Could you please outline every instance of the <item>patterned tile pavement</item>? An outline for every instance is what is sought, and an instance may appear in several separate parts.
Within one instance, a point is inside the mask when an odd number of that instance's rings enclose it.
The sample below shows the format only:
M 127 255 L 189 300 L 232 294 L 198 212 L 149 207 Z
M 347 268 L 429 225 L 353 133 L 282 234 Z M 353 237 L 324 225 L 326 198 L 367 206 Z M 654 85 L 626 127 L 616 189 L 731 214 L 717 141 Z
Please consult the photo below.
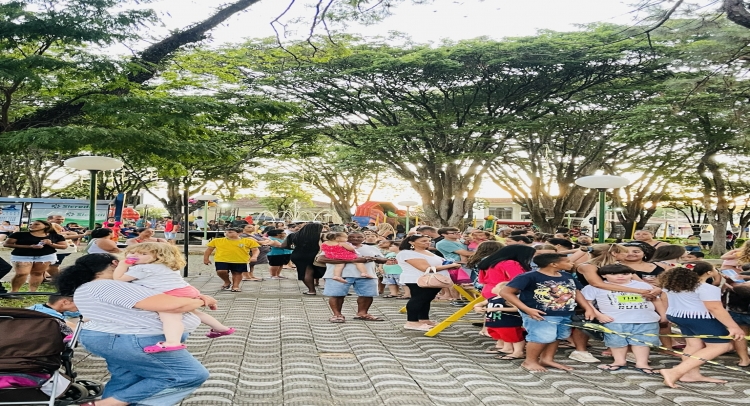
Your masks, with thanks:
M 343 324 L 331 324 L 326 298 L 302 296 L 299 283 L 293 279 L 243 283 L 243 293 L 220 292 L 220 280 L 204 268 L 202 273 L 188 278 L 193 285 L 220 300 L 220 310 L 211 314 L 238 330 L 234 335 L 213 340 L 203 337 L 207 327 L 201 326 L 188 341 L 189 350 L 211 371 L 211 378 L 181 405 L 283 405 L 298 406 L 365 405 L 413 406 L 442 405 L 478 406 L 483 405 L 531 406 L 542 405 L 671 405 L 694 406 L 750 404 L 750 376 L 717 367 L 706 368 L 708 375 L 729 380 L 727 385 L 685 384 L 679 389 L 666 388 L 658 378 L 644 375 L 632 369 L 608 372 L 566 358 L 569 350 L 560 351 L 559 361 L 576 368 L 571 372 L 530 373 L 519 367 L 520 361 L 501 361 L 483 351 L 494 344 L 490 339 L 478 336 L 478 329 L 467 322 L 458 323 L 433 338 L 424 337 L 420 332 L 403 330 L 404 317 L 398 310 L 406 301 L 376 298 L 370 313 L 386 318 L 386 322 L 367 322 L 351 320 L 356 311 L 355 297 L 345 301 L 344 313 L 348 320 Z M 104 361 L 79 350 L 77 369 L 83 379 L 107 380 Z M 437 319 L 446 317 L 456 308 L 438 302 L 432 309 Z M 657 354 L 653 356 L 654 366 L 669 366 L 678 362 L 674 357 Z M 602 352 L 601 343 L 594 342 L 593 354 Z M 722 357 L 721 362 L 733 363 L 732 357 Z

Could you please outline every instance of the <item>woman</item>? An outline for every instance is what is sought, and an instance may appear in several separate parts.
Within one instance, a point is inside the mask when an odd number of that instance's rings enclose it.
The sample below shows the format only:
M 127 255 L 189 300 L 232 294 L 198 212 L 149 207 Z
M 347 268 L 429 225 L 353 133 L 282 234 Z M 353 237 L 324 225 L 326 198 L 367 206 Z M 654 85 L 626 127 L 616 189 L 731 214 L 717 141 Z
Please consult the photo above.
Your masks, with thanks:
M 86 249 L 87 253 L 91 254 L 96 253 L 120 253 L 121 251 L 114 240 L 111 237 L 113 233 L 113 230 L 106 228 L 101 228 L 92 231 L 90 235 L 92 239 L 89 243 Z
M 654 255 L 650 258 L 650 262 L 664 269 L 668 269 L 679 265 L 679 260 L 686 252 L 685 247 L 680 245 L 664 244 L 666 245 L 661 245 L 654 251 Z
M 727 295 L 727 309 L 730 315 L 743 331 L 745 336 L 750 335 L 750 284 L 746 283 L 738 284 L 732 286 Z M 750 357 L 748 354 L 748 344 L 747 340 L 733 341 L 735 350 L 740 359 L 737 365 L 741 367 L 746 367 L 750 366 Z
M 492 235 L 490 232 L 482 230 L 473 230 L 471 233 L 471 241 L 467 245 L 467 249 L 471 251 L 475 251 L 477 249 L 478 245 L 485 241 L 492 239 Z
M 707 335 L 714 337 L 704 338 L 686 338 L 685 355 L 690 353 L 691 357 L 682 357 L 682 363 L 672 368 L 660 370 L 666 385 L 673 388 L 677 387 L 677 382 L 698 382 L 724 383 L 728 381 L 704 376 L 700 373 L 700 365 L 732 349 L 729 339 L 712 338 L 718 336 L 730 336 L 737 341 L 745 341 L 745 333 L 732 318 L 723 305 L 720 288 L 707 283 L 708 279 L 722 278 L 720 273 L 708 262 L 696 261 L 666 271 L 660 278 L 668 306 L 666 314 L 669 321 L 678 325 L 682 333 L 687 336 Z
M 103 391 L 101 400 L 83 404 L 89 406 L 165 405 L 177 404 L 203 384 L 210 374 L 189 352 L 184 350 L 149 354 L 144 352 L 144 347 L 154 342 L 164 341 L 163 327 L 157 312 L 182 313 L 186 332 L 193 331 L 200 323 L 198 317 L 189 312 L 203 306 L 215 307 L 216 302 L 213 298 L 201 295 L 198 299 L 167 295 L 135 284 L 112 280 L 118 257 L 110 254 L 90 254 L 76 260 L 75 264 L 63 270 L 56 281 L 57 287 L 61 294 L 74 297 L 75 304 L 87 320 L 80 334 L 80 342 L 92 354 L 104 358 L 111 376 Z
M 109 217 L 103 225 L 104 229 L 105 228 L 111 229 L 113 232 L 110 237 L 113 241 L 117 242 L 119 239 L 120 230 L 122 226 L 122 222 L 116 221 L 115 217 Z
M 150 228 L 140 228 L 136 230 L 138 235 L 134 238 L 127 239 L 125 244 L 129 246 L 146 242 L 158 242 L 167 243 L 168 241 L 164 239 L 160 238 L 153 237 L 154 233 L 154 230 Z M 111 252 L 110 250 L 106 252 Z
M 478 263 L 479 275 L 478 281 L 484 285 L 480 294 L 488 300 L 496 296 L 491 290 L 498 284 L 508 282 L 518 275 L 527 272 L 531 272 L 531 262 L 536 252 L 533 247 L 522 245 L 508 245 Z
M 0 224 L 0 241 L 4 241 L 7 237 L 13 233 L 20 231 L 18 227 L 13 225 L 8 221 L 3 221 L 1 226 Z
M 396 257 L 398 265 L 403 269 L 399 280 L 409 288 L 411 296 L 406 305 L 407 315 L 407 321 L 403 328 L 410 330 L 428 331 L 436 324 L 429 319 L 430 304 L 441 289 L 420 287 L 417 282 L 428 268 L 433 267 L 443 275 L 449 277 L 448 269 L 459 268 L 460 264 L 454 263 L 443 265 L 443 258 L 436 255 L 429 251 L 431 241 L 429 237 L 415 234 L 407 237 L 402 241 L 399 247 L 399 252 Z
M 264 237 L 264 236 L 256 232 L 256 226 L 252 224 L 248 224 L 243 227 L 242 233 L 240 233 L 240 237 L 245 238 L 249 238 L 255 240 L 260 244 L 258 257 L 257 261 L 251 262 L 248 265 L 248 271 L 242 274 L 242 281 L 263 281 L 263 278 L 261 278 L 254 276 L 254 269 L 255 265 L 261 265 L 269 263 L 267 256 L 271 249 L 268 244 L 271 242 Z
M 660 246 L 668 244 L 668 243 L 662 241 L 658 241 L 654 239 L 654 235 L 651 231 L 647 230 L 637 230 L 634 234 L 634 240 L 640 242 L 647 244 L 653 247 L 654 249 Z
M 721 270 L 727 269 L 731 269 L 738 273 L 742 272 L 741 265 L 750 262 L 750 244 L 746 242 L 740 247 L 727 252 L 720 257 L 723 261 L 721 265 Z
M 57 261 L 56 250 L 68 248 L 64 237 L 54 232 L 51 223 L 41 220 L 35 220 L 29 226 L 27 232 L 17 232 L 9 235 L 3 246 L 9 248 L 13 248 L 10 258 L 15 270 L 15 275 L 11 281 L 11 292 L 18 292 L 22 285 L 29 279 L 29 292 L 35 292 L 42 281 L 49 266 Z
M 386 223 L 382 223 L 377 226 L 377 235 L 383 239 L 388 240 L 392 240 L 395 238 L 396 232 L 392 225 Z
M 636 275 L 644 281 L 653 285 L 658 275 L 664 272 L 664 267 L 654 263 L 649 262 L 654 255 L 655 251 L 654 247 L 646 242 L 631 242 L 620 244 L 628 250 L 628 254 L 620 262 L 624 265 L 628 266 L 636 271 Z
M 288 236 L 279 248 L 288 248 L 292 249 L 291 260 L 297 268 L 298 280 L 302 281 L 308 290 L 304 295 L 316 295 L 315 280 L 321 278 L 325 273 L 325 268 L 313 265 L 315 258 L 320 250 L 322 228 L 322 224 L 318 223 L 307 223 L 298 231 Z

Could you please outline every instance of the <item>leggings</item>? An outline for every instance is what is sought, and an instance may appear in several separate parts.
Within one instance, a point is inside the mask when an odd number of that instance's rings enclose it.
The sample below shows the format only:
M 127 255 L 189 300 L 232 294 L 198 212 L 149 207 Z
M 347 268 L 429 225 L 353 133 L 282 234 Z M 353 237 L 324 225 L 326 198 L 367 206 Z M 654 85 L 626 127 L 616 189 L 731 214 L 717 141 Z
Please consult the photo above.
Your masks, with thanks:
M 429 314 L 431 303 L 441 290 L 440 288 L 426 288 L 420 287 L 415 283 L 407 283 L 406 286 L 409 286 L 411 297 L 406 305 L 407 315 L 407 322 L 417 322 L 420 320 L 429 320 Z

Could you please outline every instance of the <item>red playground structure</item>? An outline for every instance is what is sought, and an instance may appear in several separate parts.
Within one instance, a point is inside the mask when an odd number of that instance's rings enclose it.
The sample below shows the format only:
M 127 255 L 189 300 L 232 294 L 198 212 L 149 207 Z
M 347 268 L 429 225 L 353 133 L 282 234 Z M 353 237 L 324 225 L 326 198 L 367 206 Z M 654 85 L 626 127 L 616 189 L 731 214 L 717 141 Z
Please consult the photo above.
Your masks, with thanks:
M 367 201 L 357 207 L 353 220 L 358 222 L 362 226 L 366 226 L 371 221 L 378 223 L 386 222 L 395 226 L 398 222 L 400 217 L 406 217 L 406 211 L 398 209 L 396 207 L 393 203 L 385 202 Z

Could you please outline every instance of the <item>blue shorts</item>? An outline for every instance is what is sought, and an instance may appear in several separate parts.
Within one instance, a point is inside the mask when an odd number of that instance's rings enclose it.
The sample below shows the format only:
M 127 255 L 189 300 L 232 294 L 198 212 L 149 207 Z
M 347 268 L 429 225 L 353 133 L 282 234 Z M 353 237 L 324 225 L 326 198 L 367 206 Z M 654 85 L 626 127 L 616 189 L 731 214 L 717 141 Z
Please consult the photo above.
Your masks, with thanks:
M 735 312 L 730 310 L 729 313 L 733 320 L 739 325 L 741 325 L 750 326 L 750 314 L 742 313 Z
M 371 278 L 362 278 L 346 277 L 347 284 L 330 279 L 326 279 L 323 294 L 330 297 L 346 297 L 352 285 L 356 295 L 363 297 L 378 297 L 377 279 Z
M 527 332 L 526 341 L 529 342 L 544 344 L 551 343 L 560 340 L 567 339 L 571 333 L 571 327 L 557 323 L 571 324 L 571 316 L 544 316 L 545 321 L 538 321 L 533 319 L 524 313 L 519 311 L 523 320 L 523 327 Z
M 604 333 L 604 341 L 606 346 L 612 348 L 622 348 L 629 345 L 636 346 L 657 346 L 661 345 L 658 337 L 659 331 L 659 322 L 647 323 L 620 323 L 610 322 L 602 325 L 607 328 L 620 333 L 624 333 L 624 336 L 608 333 Z M 646 336 L 642 334 L 653 334 L 653 336 Z
M 668 320 L 673 323 L 678 325 L 682 334 L 688 336 L 697 335 L 728 336 L 728 330 L 722 323 L 717 320 L 712 318 L 708 319 L 697 319 L 678 317 L 667 315 Z M 732 341 L 728 339 L 710 338 L 702 338 L 701 340 L 707 343 L 727 343 Z
M 400 274 L 385 274 L 382 281 L 384 285 L 399 285 L 400 283 Z
M 164 232 L 164 238 L 168 240 L 175 240 L 176 238 L 176 232 Z

